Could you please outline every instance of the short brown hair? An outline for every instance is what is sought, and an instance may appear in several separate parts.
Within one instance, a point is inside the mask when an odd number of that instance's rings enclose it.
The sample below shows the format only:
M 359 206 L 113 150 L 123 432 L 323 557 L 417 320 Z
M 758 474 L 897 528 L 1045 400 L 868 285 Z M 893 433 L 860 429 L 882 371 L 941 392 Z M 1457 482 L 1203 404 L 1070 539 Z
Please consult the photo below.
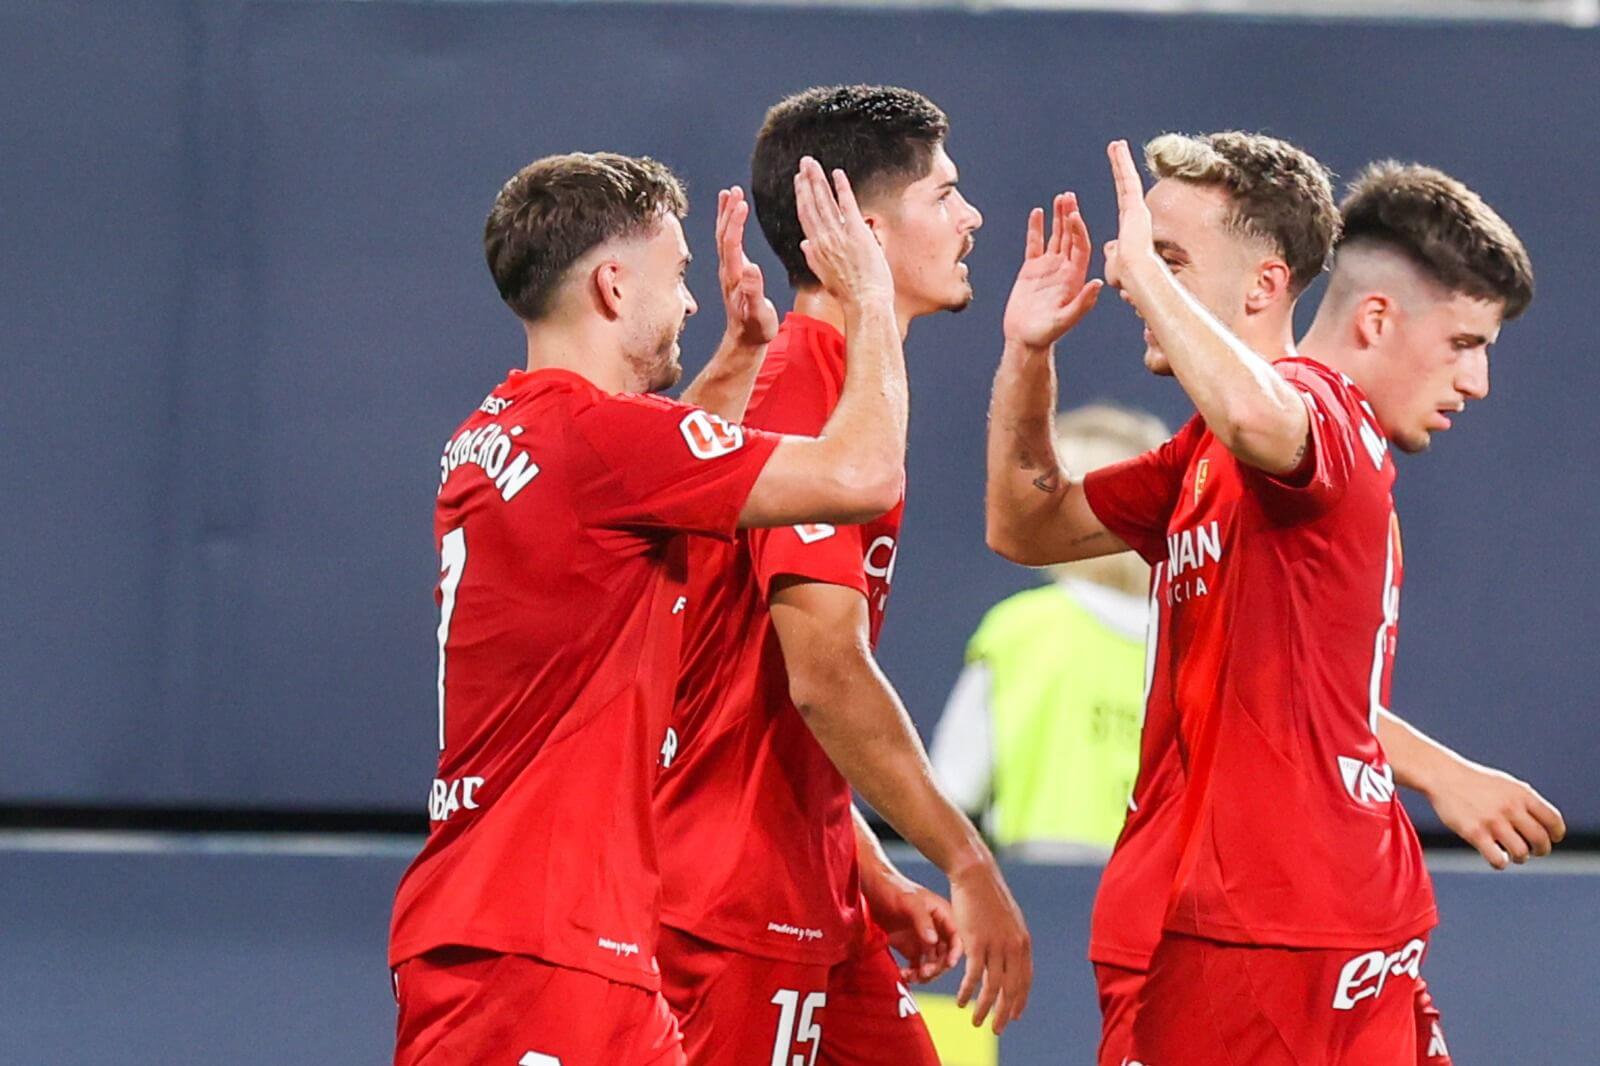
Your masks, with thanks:
M 924 95 L 906 88 L 872 85 L 840 85 L 811 88 L 786 98 L 768 110 L 752 155 L 752 190 L 756 214 L 765 238 L 782 263 L 793 287 L 817 286 L 819 282 L 799 248 L 803 235 L 798 219 L 793 184 L 802 156 L 811 155 L 827 173 L 842 168 L 861 202 L 889 191 L 897 192 L 930 173 L 935 150 L 947 137 L 949 126 L 945 114 Z
M 1340 216 L 1334 202 L 1330 171 L 1307 152 L 1275 137 L 1240 130 L 1194 135 L 1170 133 L 1155 138 L 1144 146 L 1147 165 L 1155 177 L 1223 187 L 1234 204 L 1228 223 L 1236 232 L 1261 239 L 1276 247 L 1291 270 L 1290 292 L 1298 296 L 1325 268 L 1340 228 Z
M 1466 185 L 1437 169 L 1388 160 L 1370 164 L 1356 177 L 1340 207 L 1345 225 L 1341 246 L 1364 242 L 1377 242 L 1400 250 L 1445 288 L 1480 299 L 1494 299 L 1503 302 L 1502 320 L 1516 319 L 1530 304 L 1534 290 L 1533 272 L 1527 250 L 1508 223 Z
M 547 312 L 568 268 L 592 248 L 612 239 L 634 236 L 651 230 L 667 211 L 682 219 L 688 209 L 682 184 L 667 166 L 653 159 L 609 153 L 572 153 L 541 158 L 522 168 L 502 187 L 486 219 L 483 242 L 488 265 L 502 299 L 522 319 L 535 322 Z

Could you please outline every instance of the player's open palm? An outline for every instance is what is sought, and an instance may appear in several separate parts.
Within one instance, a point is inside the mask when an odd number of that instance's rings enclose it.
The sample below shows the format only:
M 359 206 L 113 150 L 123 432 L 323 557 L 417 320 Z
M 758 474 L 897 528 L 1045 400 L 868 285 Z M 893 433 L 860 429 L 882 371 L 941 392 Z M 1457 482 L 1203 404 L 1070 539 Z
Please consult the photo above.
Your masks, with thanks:
M 743 244 L 745 228 L 750 212 L 749 203 L 742 189 L 736 186 L 719 192 L 716 226 L 719 280 L 726 316 L 728 337 L 739 344 L 754 347 L 768 344 L 776 335 L 779 325 L 777 310 L 764 291 L 764 280 L 761 268 L 747 258 Z
M 951 897 L 957 929 L 968 959 L 957 994 L 957 1004 L 964 1007 L 976 997 L 971 1021 L 978 1027 L 993 1013 L 992 1029 L 998 1034 L 1024 1011 L 1032 982 L 1031 939 L 1020 910 L 995 865 L 990 862 L 951 879 Z
M 1035 348 L 1049 347 L 1077 324 L 1097 300 L 1103 282 L 1086 280 L 1092 248 L 1086 225 L 1079 212 L 1075 194 L 1066 191 L 1053 199 L 1050 232 L 1046 239 L 1043 209 L 1035 208 L 1029 215 L 1024 258 L 1005 309 L 1003 328 L 1005 340 Z
M 1137 294 L 1129 291 L 1130 274 L 1129 265 L 1142 258 L 1158 261 L 1154 247 L 1152 217 L 1144 199 L 1143 184 L 1126 141 L 1118 140 L 1108 144 L 1108 153 L 1118 206 L 1118 237 L 1105 246 L 1105 278 L 1107 283 L 1118 289 L 1129 302 L 1136 302 Z
M 894 283 L 883 250 L 863 217 L 846 174 L 842 170 L 834 169 L 832 186 L 815 158 L 803 157 L 795 181 L 797 215 L 805 236 L 800 247 L 811 269 L 828 293 L 845 304 L 858 306 L 892 304 Z

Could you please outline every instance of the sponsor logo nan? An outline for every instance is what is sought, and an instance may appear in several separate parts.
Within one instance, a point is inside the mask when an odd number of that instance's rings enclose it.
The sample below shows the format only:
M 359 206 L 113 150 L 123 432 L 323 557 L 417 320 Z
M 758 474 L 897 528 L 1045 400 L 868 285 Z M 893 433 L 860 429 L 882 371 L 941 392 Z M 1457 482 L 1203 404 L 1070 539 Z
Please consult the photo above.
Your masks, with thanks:
M 1383 804 L 1390 802 L 1394 796 L 1395 786 L 1392 767 L 1385 765 L 1381 770 L 1372 764 L 1343 755 L 1337 757 L 1340 774 L 1347 793 L 1355 800 L 1362 803 Z

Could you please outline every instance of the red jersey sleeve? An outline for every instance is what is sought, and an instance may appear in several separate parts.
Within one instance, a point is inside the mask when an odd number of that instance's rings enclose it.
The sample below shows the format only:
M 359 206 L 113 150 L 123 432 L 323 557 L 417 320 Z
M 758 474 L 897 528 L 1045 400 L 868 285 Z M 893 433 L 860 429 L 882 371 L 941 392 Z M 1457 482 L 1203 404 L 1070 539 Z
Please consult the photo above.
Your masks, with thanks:
M 771 582 L 780 574 L 853 588 L 866 597 L 868 588 L 864 567 L 864 545 L 861 527 L 816 523 L 804 525 L 750 531 L 749 538 L 751 555 L 763 595 L 770 591 Z
M 687 532 L 730 540 L 737 527 L 737 517 L 780 437 L 726 421 L 700 408 L 649 395 L 606 396 L 576 416 L 573 422 L 580 465 L 576 480 L 586 516 L 594 525 L 617 528 L 648 528 Z
M 1152 565 L 1166 559 L 1168 525 L 1180 495 L 1188 464 L 1206 431 L 1203 420 L 1196 414 L 1169 441 L 1142 455 L 1089 473 L 1083 482 L 1087 500 L 1096 517 Z
M 1348 489 L 1354 465 L 1370 447 L 1376 464 L 1381 470 L 1385 446 L 1374 432 L 1370 445 L 1362 443 L 1364 423 L 1356 397 L 1348 383 L 1336 372 L 1295 360 L 1283 360 L 1273 365 L 1299 395 L 1309 411 L 1308 451 L 1299 468 L 1285 475 L 1274 475 L 1242 465 L 1246 485 L 1257 495 L 1269 515 L 1281 522 L 1295 522 L 1317 517 L 1336 504 Z

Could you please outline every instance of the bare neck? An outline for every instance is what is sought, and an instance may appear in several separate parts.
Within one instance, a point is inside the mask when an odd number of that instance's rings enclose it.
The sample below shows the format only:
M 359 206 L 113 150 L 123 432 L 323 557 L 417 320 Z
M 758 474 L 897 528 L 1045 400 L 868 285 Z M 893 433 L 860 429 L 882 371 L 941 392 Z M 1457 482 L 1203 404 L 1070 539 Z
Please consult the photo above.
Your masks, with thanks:
M 628 392 L 633 385 L 621 349 L 606 322 L 577 322 L 555 319 L 523 323 L 526 335 L 527 370 L 531 372 L 543 369 L 563 369 L 579 375 L 607 393 Z
M 1288 358 L 1295 358 L 1298 353 L 1293 334 L 1293 315 L 1292 305 L 1286 313 L 1263 313 L 1248 317 L 1240 333 L 1240 337 L 1250 349 L 1272 362 Z
M 839 301 L 820 287 L 796 289 L 792 311 L 796 313 L 828 323 L 838 330 L 841 334 L 845 334 L 845 312 Z M 902 343 L 908 334 L 910 322 L 914 316 L 904 311 L 897 303 L 896 316 Z
M 1367 365 L 1363 350 L 1351 335 L 1320 313 L 1300 343 L 1300 349 L 1306 356 L 1346 375 L 1360 387 L 1366 389 Z

